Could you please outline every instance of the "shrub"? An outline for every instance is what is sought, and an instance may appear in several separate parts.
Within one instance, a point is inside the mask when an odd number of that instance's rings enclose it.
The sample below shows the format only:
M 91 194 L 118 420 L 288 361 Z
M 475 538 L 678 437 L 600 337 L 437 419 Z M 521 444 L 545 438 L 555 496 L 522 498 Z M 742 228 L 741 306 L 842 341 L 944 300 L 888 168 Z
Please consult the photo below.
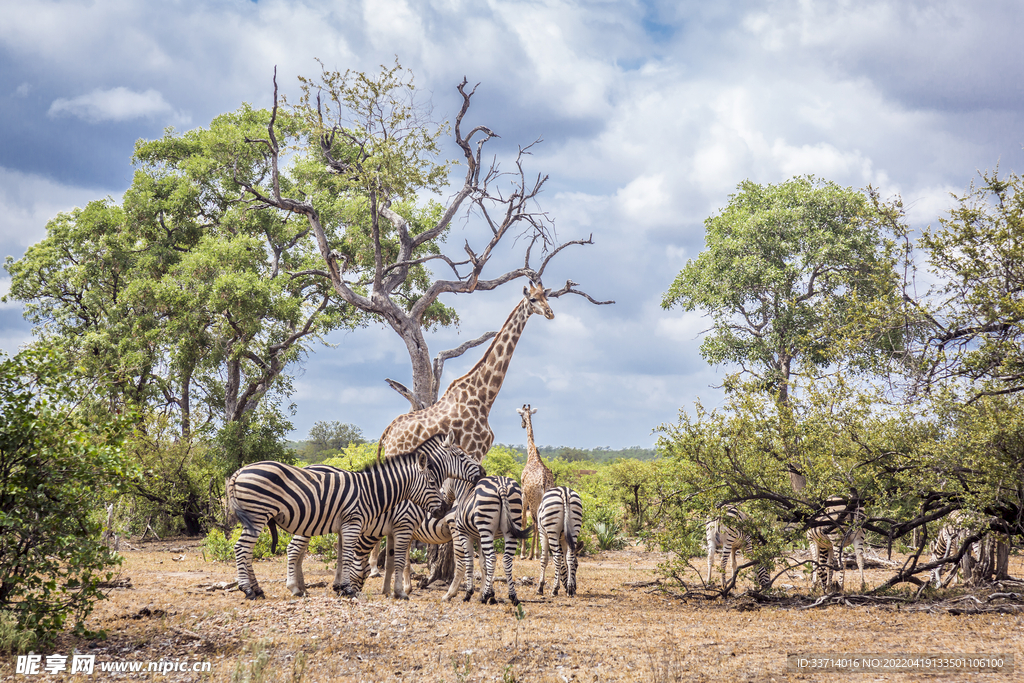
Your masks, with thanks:
M 6 610 L 0 610 L 0 653 L 18 654 L 28 652 L 34 645 L 36 641 L 35 633 L 20 628 L 16 615 Z
M 0 609 L 13 616 L 18 630 L 29 631 L 44 642 L 62 630 L 68 617 L 74 618 L 74 631 L 85 634 L 84 621 L 96 601 L 104 597 L 95 584 L 112 576 L 109 569 L 120 562 L 100 541 L 101 524 L 95 512 L 101 507 L 103 493 L 117 492 L 131 470 L 120 449 L 121 434 L 126 430 L 126 420 L 96 414 L 85 415 L 79 410 L 84 394 L 95 387 L 78 387 L 65 380 L 70 370 L 45 350 L 33 349 L 9 358 L 0 355 L 0 568 Z
M 242 527 L 239 523 L 234 529 L 230 538 L 225 537 L 224 533 L 219 529 L 212 529 L 200 544 L 206 560 L 223 561 L 233 561 L 235 557 L 234 548 L 241 535 Z M 278 542 L 275 554 L 271 552 L 271 535 L 268 528 L 264 528 L 261 532 L 253 549 L 253 559 L 258 560 L 277 555 L 285 554 L 287 546 L 293 536 L 279 528 L 278 532 Z
M 593 525 L 593 530 L 600 550 L 620 550 L 627 545 L 627 540 L 622 536 L 620 527 L 615 522 L 599 522 Z

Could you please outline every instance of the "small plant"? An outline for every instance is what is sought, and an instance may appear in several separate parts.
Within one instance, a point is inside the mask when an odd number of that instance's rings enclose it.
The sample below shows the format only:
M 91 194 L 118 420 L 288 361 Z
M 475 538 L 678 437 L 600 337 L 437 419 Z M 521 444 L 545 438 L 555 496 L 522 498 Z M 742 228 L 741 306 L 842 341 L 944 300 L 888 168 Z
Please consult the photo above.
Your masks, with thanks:
M 324 562 L 329 562 L 337 559 L 337 534 L 329 534 L 321 536 L 316 536 L 311 539 L 308 548 L 308 554 L 318 555 Z
M 231 537 L 227 538 L 219 529 L 213 529 L 204 539 L 201 545 L 204 557 L 208 561 L 231 561 L 235 559 L 234 548 L 241 535 L 242 529 L 241 525 L 237 525 L 232 533 Z M 285 554 L 287 546 L 291 539 L 291 535 L 279 529 L 276 553 L 271 553 L 271 545 L 272 541 L 270 531 L 265 528 L 261 533 L 253 549 L 253 559 L 255 560 L 267 558 L 274 554 L 279 555 Z
M 261 640 L 254 645 L 254 656 L 246 667 L 241 659 L 237 662 L 231 677 L 232 683 L 262 683 L 267 676 L 270 657 L 268 650 L 270 643 L 266 640 Z
M 410 563 L 426 563 L 428 559 L 428 555 L 426 549 L 414 549 L 410 551 Z
M 627 545 L 626 539 L 622 536 L 620 527 L 615 522 L 599 522 L 593 525 L 594 534 L 597 540 L 600 550 L 620 550 Z
M 34 645 L 37 639 L 33 632 L 19 628 L 17 617 L 11 612 L 4 610 L 0 610 L 0 653 L 17 654 L 28 652 Z

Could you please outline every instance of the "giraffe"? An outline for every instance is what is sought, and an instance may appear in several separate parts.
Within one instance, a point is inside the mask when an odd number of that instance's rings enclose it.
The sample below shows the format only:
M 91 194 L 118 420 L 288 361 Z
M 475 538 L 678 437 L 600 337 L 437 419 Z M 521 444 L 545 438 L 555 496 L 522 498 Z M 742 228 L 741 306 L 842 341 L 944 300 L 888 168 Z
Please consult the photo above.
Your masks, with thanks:
M 478 363 L 463 376 L 454 380 L 439 400 L 425 409 L 398 415 L 384 431 L 378 444 L 378 457 L 407 452 L 435 435 L 453 430 L 463 451 L 481 461 L 493 444 L 494 436 L 487 420 L 490 409 L 500 389 L 517 343 L 530 316 L 536 312 L 552 320 L 554 315 L 547 301 L 547 292 L 541 283 L 532 281 L 523 289 L 524 297 L 512 312 Z
M 531 416 L 538 411 L 526 403 L 522 408 L 516 410 L 522 418 L 522 427 L 527 430 L 527 449 L 528 453 L 527 462 L 522 472 L 523 504 L 523 511 L 522 528 L 527 528 L 526 514 L 528 510 L 536 530 L 541 529 L 537 524 L 538 510 L 545 491 L 554 487 L 554 478 L 550 469 L 543 463 L 535 444 Z M 539 532 L 535 531 L 530 542 L 529 560 L 534 559 L 538 545 Z M 521 557 L 526 555 L 526 542 L 521 547 L 520 553 Z

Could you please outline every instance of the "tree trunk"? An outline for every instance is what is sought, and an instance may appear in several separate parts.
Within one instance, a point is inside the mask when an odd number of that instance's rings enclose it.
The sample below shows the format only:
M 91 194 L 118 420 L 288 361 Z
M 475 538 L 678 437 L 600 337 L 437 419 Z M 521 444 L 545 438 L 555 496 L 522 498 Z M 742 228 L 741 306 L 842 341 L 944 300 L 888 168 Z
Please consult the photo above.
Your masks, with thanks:
M 420 582 L 420 589 L 425 588 L 435 581 L 441 581 L 449 585 L 453 579 L 455 567 L 454 562 L 453 542 L 442 545 L 431 545 L 428 551 L 428 577 Z

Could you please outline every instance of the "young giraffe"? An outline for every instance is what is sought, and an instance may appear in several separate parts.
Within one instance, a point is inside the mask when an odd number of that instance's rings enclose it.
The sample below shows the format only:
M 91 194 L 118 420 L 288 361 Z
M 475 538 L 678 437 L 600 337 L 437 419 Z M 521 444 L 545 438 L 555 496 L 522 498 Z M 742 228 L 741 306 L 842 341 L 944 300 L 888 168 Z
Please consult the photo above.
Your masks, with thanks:
M 547 300 L 547 292 L 541 283 L 532 281 L 524 289 L 524 298 L 511 313 L 479 362 L 463 376 L 453 381 L 444 394 L 436 403 L 424 409 L 400 415 L 385 429 L 378 446 L 378 456 L 409 452 L 434 435 L 453 430 L 463 451 L 481 461 L 493 444 L 494 436 L 487 419 L 491 407 L 501 387 L 513 353 L 527 321 L 532 314 L 538 313 L 551 320 L 554 316 Z
M 535 444 L 531 416 L 537 412 L 527 404 L 516 411 L 522 416 L 522 427 L 527 430 L 527 444 L 528 458 L 522 473 L 523 503 L 523 509 L 522 528 L 527 528 L 527 521 L 526 517 L 528 510 L 536 532 L 532 536 L 530 543 L 529 560 L 534 559 L 538 546 L 539 534 L 536 530 L 540 529 L 537 522 L 538 510 L 545 491 L 554 487 L 554 478 L 550 469 L 543 463 Z M 526 555 L 526 542 L 521 547 L 521 557 Z

